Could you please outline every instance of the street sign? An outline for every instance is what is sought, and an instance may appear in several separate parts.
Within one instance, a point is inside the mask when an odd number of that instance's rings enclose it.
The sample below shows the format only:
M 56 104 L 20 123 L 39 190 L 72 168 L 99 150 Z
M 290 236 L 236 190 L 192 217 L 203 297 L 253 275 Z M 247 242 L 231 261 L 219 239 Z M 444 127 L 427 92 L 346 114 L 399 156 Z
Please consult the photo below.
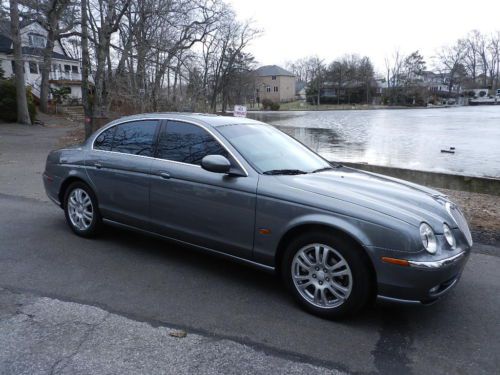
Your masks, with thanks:
M 247 109 L 246 106 L 239 105 L 235 105 L 234 107 L 234 111 L 233 113 L 234 117 L 246 117 L 247 113 Z

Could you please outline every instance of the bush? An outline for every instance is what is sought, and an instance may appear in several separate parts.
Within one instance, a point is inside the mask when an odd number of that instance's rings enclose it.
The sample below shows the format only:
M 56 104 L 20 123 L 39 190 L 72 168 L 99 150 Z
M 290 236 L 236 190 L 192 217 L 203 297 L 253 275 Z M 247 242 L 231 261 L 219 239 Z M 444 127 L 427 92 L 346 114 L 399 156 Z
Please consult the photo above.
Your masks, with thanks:
M 0 119 L 7 122 L 17 122 L 17 110 L 16 91 L 15 82 L 10 79 L 8 80 L 0 80 Z M 28 109 L 32 123 L 36 118 L 36 108 L 33 97 L 30 90 L 27 88 L 27 95 Z
M 276 111 L 280 109 L 280 104 L 272 101 L 272 100 L 266 98 L 262 100 L 262 105 L 264 110 L 271 110 Z
M 15 83 L 11 80 L 0 80 L 0 119 L 9 122 L 15 122 L 17 119 L 16 90 Z

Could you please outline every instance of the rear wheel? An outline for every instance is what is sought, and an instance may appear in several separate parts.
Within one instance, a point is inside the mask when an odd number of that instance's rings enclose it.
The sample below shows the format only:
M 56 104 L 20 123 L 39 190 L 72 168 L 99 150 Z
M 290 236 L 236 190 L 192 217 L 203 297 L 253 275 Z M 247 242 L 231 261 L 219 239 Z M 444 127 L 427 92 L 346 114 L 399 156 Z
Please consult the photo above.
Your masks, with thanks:
M 67 223 L 73 231 L 75 233 L 80 236 L 87 237 L 93 237 L 98 231 L 101 224 L 101 218 L 98 209 L 95 195 L 89 186 L 82 182 L 75 182 L 70 185 L 66 191 L 64 201 L 64 209 Z
M 369 268 L 366 263 L 366 258 L 359 248 L 349 241 L 326 232 L 303 233 L 289 243 L 284 255 L 281 270 L 284 281 L 291 293 L 300 305 L 309 312 L 322 317 L 334 319 L 353 314 L 365 305 L 370 299 L 372 287 Z

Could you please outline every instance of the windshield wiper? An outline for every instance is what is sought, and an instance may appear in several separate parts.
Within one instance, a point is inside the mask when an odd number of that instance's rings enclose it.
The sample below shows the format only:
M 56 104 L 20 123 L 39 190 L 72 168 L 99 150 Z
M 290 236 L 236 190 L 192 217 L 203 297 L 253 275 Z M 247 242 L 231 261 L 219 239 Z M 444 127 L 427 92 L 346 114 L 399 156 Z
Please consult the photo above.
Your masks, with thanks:
M 334 166 L 330 166 L 317 169 L 312 171 L 311 173 L 316 173 L 329 170 L 334 170 L 334 169 L 343 167 L 342 164 L 337 164 Z
M 325 167 L 317 169 L 312 171 L 311 173 L 316 173 L 329 170 L 333 170 L 334 168 L 330 166 L 329 167 Z
M 290 175 L 307 174 L 307 172 L 301 170 L 295 169 L 277 169 L 273 170 L 269 170 L 262 173 L 264 174 L 267 175 Z

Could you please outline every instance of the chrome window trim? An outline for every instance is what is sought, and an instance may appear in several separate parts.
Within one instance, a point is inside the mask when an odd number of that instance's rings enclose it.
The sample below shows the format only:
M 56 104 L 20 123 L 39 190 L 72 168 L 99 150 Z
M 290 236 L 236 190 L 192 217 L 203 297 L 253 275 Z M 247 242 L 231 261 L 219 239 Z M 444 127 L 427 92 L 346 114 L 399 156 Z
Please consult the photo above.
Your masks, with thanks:
M 95 149 L 94 144 L 96 140 L 103 132 L 108 130 L 114 127 L 125 124 L 130 122 L 147 121 L 157 121 L 160 123 L 156 126 L 161 126 L 161 121 L 174 121 L 183 122 L 192 125 L 197 126 L 208 132 L 233 158 L 245 174 L 245 178 L 246 177 L 250 176 L 247 170 L 233 152 L 227 148 L 218 135 L 204 125 L 198 123 L 192 122 L 192 120 L 179 119 L 175 118 L 141 118 L 137 119 L 132 119 L 117 123 L 111 125 L 104 128 L 96 134 L 92 140 L 91 146 L 91 150 L 95 151 L 106 152 L 124 155 L 128 155 L 141 157 L 164 161 L 201 168 L 201 166 L 194 164 L 176 161 L 172 160 L 141 155 L 123 153 L 123 152 L 112 151 Z

